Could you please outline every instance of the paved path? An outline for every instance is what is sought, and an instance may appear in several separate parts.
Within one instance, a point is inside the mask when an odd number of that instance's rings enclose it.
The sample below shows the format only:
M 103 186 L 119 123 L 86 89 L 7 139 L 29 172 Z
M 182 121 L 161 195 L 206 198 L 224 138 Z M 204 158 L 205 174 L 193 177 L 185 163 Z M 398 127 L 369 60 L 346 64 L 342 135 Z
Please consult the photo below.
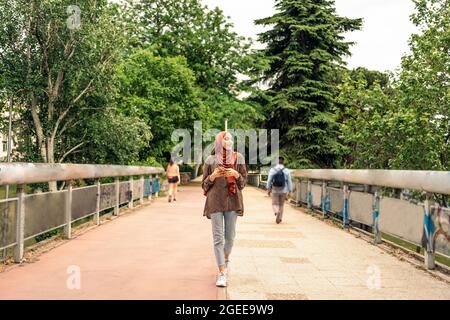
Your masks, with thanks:
M 200 209 L 203 196 L 199 186 L 182 187 L 177 202 L 168 203 L 166 198 L 161 198 L 149 205 L 104 224 L 56 248 L 41 256 L 39 261 L 19 267 L 0 274 L 0 299 L 216 299 L 218 292 L 215 286 L 215 267 L 211 242 L 211 230 L 209 222 L 203 217 Z M 68 277 L 67 268 L 71 265 L 79 266 L 81 273 L 81 290 L 69 290 L 66 285 Z
M 202 216 L 204 198 L 198 184 L 181 188 L 177 202 L 169 203 L 163 198 L 92 230 L 42 255 L 37 262 L 14 268 L 0 275 L 0 299 L 215 299 L 220 295 L 214 284 L 216 271 L 211 240 L 210 222 Z M 238 232 L 229 272 L 228 298 L 235 299 L 391 299 L 397 298 L 426 299 L 450 299 L 450 286 L 415 268 L 407 262 L 402 262 L 363 240 L 305 214 L 301 210 L 287 206 L 283 224 L 275 225 L 275 218 L 271 212 L 270 199 L 260 190 L 249 187 L 244 192 L 246 212 L 244 217 L 238 219 Z M 79 266 L 81 273 L 81 290 L 71 290 L 67 288 L 67 267 L 72 265 Z M 367 283 L 377 286 L 376 275 L 380 273 L 381 289 L 369 289 Z
M 270 209 L 270 200 L 262 190 L 248 188 L 245 195 L 246 216 L 239 221 L 235 246 L 230 265 L 228 295 L 230 299 L 450 299 L 450 285 L 433 277 L 425 271 L 415 268 L 412 264 L 402 261 L 371 244 L 343 230 L 304 213 L 301 209 L 286 205 L 283 224 L 275 225 L 275 218 Z

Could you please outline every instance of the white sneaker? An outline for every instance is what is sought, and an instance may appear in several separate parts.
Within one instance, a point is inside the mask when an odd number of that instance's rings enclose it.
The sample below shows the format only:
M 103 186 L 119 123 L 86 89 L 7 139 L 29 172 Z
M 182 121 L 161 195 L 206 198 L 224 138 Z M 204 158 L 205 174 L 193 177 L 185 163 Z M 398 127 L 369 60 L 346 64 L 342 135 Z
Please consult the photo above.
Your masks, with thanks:
M 216 284 L 217 287 L 226 287 L 227 285 L 227 283 L 226 274 L 222 272 L 218 274 Z

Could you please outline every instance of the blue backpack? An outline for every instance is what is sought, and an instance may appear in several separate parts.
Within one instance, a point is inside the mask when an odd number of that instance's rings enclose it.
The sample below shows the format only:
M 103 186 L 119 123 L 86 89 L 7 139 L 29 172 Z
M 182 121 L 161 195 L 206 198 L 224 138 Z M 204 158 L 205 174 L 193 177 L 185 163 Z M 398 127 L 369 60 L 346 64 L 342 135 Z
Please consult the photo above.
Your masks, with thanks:
M 278 170 L 273 177 L 273 186 L 280 187 L 284 187 L 285 185 L 285 176 L 283 170 L 285 168 Z

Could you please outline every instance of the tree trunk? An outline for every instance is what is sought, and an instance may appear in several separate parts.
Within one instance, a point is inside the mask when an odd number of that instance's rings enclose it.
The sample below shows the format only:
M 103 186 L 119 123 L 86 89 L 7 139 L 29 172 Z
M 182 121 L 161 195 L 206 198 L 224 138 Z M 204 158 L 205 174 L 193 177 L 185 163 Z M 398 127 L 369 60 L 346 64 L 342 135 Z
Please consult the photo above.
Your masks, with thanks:
M 51 181 L 49 182 L 48 183 L 49 190 L 50 192 L 54 192 L 58 191 L 57 184 L 57 182 L 55 181 Z
M 49 164 L 53 164 L 55 163 L 54 158 L 54 138 L 53 140 L 51 136 L 48 136 L 46 140 L 47 142 L 46 147 L 47 145 L 47 163 Z M 55 181 L 50 181 L 48 184 L 49 187 L 49 191 L 52 192 L 58 191 L 57 186 L 57 182 Z

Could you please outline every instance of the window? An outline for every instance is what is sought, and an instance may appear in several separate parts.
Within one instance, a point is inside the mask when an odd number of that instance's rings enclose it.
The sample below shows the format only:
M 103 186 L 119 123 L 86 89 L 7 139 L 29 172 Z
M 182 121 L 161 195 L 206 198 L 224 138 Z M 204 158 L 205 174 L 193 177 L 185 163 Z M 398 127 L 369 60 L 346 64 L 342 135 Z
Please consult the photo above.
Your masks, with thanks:
M 3 152 L 7 152 L 7 141 L 3 141 L 2 144 L 2 148 Z

